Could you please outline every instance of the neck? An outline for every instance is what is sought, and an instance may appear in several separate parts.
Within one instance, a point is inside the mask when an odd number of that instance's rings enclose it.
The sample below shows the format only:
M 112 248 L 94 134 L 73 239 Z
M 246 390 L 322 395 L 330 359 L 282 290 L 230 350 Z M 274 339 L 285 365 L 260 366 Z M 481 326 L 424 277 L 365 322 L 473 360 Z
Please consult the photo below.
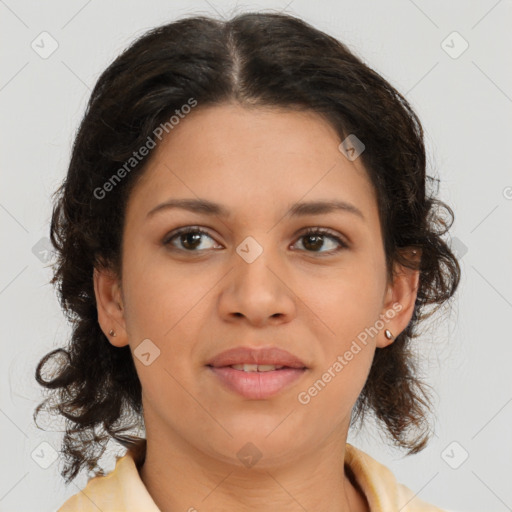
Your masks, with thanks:
M 350 471 L 344 464 L 346 436 L 339 440 L 331 440 L 312 453 L 291 459 L 286 464 L 274 465 L 265 465 L 258 463 L 248 469 L 237 461 L 219 460 L 196 450 L 182 439 L 171 443 L 154 436 L 148 436 L 144 463 L 139 470 L 141 478 L 159 509 L 163 512 L 190 511 L 233 511 L 242 512 L 267 511 L 271 503 L 272 509 L 287 512 L 306 510 L 314 510 L 320 512 L 369 512 L 366 500 Z

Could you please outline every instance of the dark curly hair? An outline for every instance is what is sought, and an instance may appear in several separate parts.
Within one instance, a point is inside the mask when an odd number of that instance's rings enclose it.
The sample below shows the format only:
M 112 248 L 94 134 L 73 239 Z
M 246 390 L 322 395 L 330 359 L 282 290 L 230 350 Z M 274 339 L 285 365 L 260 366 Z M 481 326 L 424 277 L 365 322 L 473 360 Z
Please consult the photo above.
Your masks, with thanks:
M 395 444 L 413 453 L 423 449 L 430 435 L 428 386 L 422 382 L 410 347 L 420 321 L 429 316 L 454 295 L 460 280 L 460 266 L 443 237 L 453 223 L 453 212 L 427 185 L 439 182 L 426 174 L 426 156 L 421 123 L 405 98 L 342 43 L 293 16 L 274 13 L 244 13 L 224 22 L 202 16 L 185 18 L 150 30 L 128 47 L 98 78 L 76 136 L 67 176 L 55 194 L 50 236 L 57 255 L 52 282 L 56 286 L 61 306 L 73 328 L 68 346 L 51 351 L 36 365 L 36 379 L 48 395 L 33 413 L 35 422 L 42 408 L 67 419 L 61 452 L 67 460 L 62 474 L 68 484 L 84 467 L 98 475 L 104 474 L 98 462 L 111 438 L 141 454 L 146 439 L 125 433 L 143 422 L 141 388 L 129 346 L 118 348 L 109 343 L 99 325 L 93 282 L 93 268 L 109 269 L 121 276 L 121 246 L 125 207 L 131 190 L 143 174 L 147 156 L 113 186 L 105 198 L 98 192 L 154 133 L 156 129 L 193 97 L 199 107 L 235 101 L 246 107 L 265 107 L 315 111 L 334 127 L 342 140 L 354 133 L 367 147 L 360 157 L 376 191 L 389 277 L 395 262 L 420 271 L 419 286 L 413 315 L 406 329 L 387 348 L 377 348 L 367 380 L 353 410 L 352 426 L 369 411 L 386 429 Z M 403 249 L 418 248 L 422 259 L 412 260 Z M 44 371 L 48 363 L 53 363 L 53 373 Z

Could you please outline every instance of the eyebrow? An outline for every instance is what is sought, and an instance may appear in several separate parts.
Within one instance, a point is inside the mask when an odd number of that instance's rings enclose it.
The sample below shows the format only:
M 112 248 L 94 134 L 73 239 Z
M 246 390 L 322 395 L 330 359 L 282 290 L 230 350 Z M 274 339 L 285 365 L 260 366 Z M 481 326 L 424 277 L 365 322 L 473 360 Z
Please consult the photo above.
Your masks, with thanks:
M 147 218 L 154 216 L 158 212 L 177 208 L 186 210 L 195 213 L 213 216 L 228 217 L 230 213 L 228 209 L 224 206 L 204 199 L 170 199 L 156 206 L 148 212 Z M 332 200 L 330 201 L 315 201 L 296 203 L 291 206 L 286 215 L 290 215 L 294 217 L 325 214 L 342 211 L 353 214 L 365 220 L 362 211 L 352 204 L 341 200 Z

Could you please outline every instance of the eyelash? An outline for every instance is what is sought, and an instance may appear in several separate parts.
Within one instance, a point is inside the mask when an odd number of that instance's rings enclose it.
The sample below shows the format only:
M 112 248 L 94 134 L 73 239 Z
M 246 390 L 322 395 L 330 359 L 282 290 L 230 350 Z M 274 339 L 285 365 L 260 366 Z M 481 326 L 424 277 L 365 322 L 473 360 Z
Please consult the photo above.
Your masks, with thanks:
M 340 247 L 336 249 L 328 251 L 304 251 L 311 253 L 316 253 L 322 256 L 325 255 L 331 255 L 349 247 L 346 242 L 326 228 L 310 227 L 300 235 L 298 239 L 316 235 L 330 238 L 338 243 Z M 182 228 L 166 236 L 162 242 L 166 246 L 171 245 L 172 241 L 182 235 L 189 234 L 200 234 L 205 235 L 213 239 L 213 237 L 206 231 L 199 227 L 189 226 L 188 227 Z M 196 252 L 198 253 L 202 251 L 200 250 L 175 249 L 177 250 L 191 253 Z

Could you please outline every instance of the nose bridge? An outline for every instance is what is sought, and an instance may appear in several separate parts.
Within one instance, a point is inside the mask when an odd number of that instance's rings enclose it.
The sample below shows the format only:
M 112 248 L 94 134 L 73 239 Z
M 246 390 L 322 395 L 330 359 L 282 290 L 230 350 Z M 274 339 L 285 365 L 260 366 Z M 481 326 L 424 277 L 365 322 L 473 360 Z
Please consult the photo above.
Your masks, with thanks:
M 234 270 L 229 273 L 230 285 L 224 291 L 224 304 L 230 314 L 240 313 L 249 318 L 262 320 L 278 314 L 289 315 L 294 307 L 293 294 L 283 281 L 284 262 L 280 260 L 279 247 L 271 243 L 272 233 L 261 233 L 253 236 L 247 236 L 236 248 L 236 261 Z
M 276 292 L 280 284 L 276 282 L 277 278 L 271 269 L 280 265 L 278 256 L 278 248 L 273 246 L 271 242 L 272 234 L 266 233 L 267 234 L 260 233 L 253 236 L 247 236 L 236 248 L 236 252 L 239 257 L 239 261 L 237 262 L 235 274 L 238 285 L 243 285 L 250 289 L 259 290 L 259 293 L 270 291 Z

